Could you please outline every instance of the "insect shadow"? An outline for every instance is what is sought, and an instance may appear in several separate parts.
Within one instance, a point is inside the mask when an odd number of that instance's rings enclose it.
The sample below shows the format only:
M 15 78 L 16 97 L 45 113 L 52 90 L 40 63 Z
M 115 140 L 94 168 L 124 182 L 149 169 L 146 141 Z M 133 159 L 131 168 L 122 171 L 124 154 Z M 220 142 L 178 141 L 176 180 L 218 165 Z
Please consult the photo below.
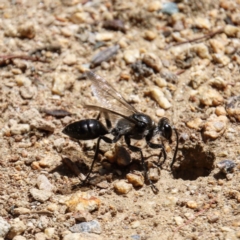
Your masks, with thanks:
M 94 164 L 99 154 L 100 142 L 104 141 L 109 144 L 118 142 L 123 137 L 129 149 L 134 152 L 140 153 L 141 163 L 144 171 L 145 177 L 151 186 L 152 190 L 157 193 L 159 191 L 149 178 L 147 172 L 142 151 L 142 149 L 131 144 L 132 139 L 138 140 L 145 139 L 148 146 L 154 149 L 161 149 L 159 156 L 159 161 L 162 154 L 163 156 L 163 161 L 158 165 L 162 166 L 166 159 L 166 153 L 164 145 L 151 142 L 153 137 L 158 134 L 171 142 L 173 129 L 176 135 L 176 146 L 171 165 L 171 171 L 175 162 L 178 149 L 178 130 L 171 126 L 169 121 L 166 117 L 161 118 L 157 124 L 147 115 L 138 111 L 123 98 L 121 94 L 114 89 L 106 80 L 91 71 L 87 71 L 86 74 L 87 78 L 91 80 L 93 94 L 98 101 L 98 105 L 91 105 L 87 104 L 83 107 L 98 111 L 105 117 L 106 126 L 98 119 L 84 119 L 70 124 L 65 127 L 62 132 L 72 138 L 79 140 L 87 140 L 98 139 L 97 142 L 94 157 L 88 173 L 82 184 L 87 182 L 93 169 Z M 113 139 L 109 137 L 105 135 L 112 135 Z M 115 121 L 115 123 L 111 118 L 112 115 Z

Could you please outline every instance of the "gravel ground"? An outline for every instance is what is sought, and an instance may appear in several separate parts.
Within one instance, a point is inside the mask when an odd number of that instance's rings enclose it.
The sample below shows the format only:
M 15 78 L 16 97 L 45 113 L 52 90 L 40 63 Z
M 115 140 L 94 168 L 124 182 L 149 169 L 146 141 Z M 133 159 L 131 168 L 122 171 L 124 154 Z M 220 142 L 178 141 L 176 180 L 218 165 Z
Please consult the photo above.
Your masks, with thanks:
M 17 0 L 13 1 L 1 0 L 0 5 L 0 108 L 1 112 L 0 125 L 0 240 L 7 239 L 19 240 L 32 239 L 40 240 L 51 239 L 76 240 L 126 239 L 137 240 L 180 239 L 240 239 L 240 190 L 239 185 L 240 151 L 239 139 L 240 135 L 240 4 L 240 0 L 162 1 L 142 1 L 57 0 L 33 1 Z M 84 108 L 82 103 L 91 103 L 95 100 L 91 90 L 91 83 L 83 73 L 89 69 L 105 79 L 139 111 L 148 115 L 156 122 L 166 116 L 179 133 L 179 149 L 174 167 L 170 168 L 176 145 L 176 134 L 169 142 L 157 136 L 152 140 L 156 143 L 164 143 L 168 158 L 161 168 L 157 163 L 160 149 L 150 149 L 144 141 L 133 141 L 134 145 L 142 149 L 149 177 L 160 191 L 156 194 L 144 177 L 139 154 L 128 149 L 123 139 L 116 144 L 101 143 L 99 156 L 88 185 L 75 187 L 86 175 L 93 159 L 96 140 L 77 142 L 61 132 L 67 125 L 80 119 L 97 118 L 98 112 Z M 104 118 L 100 115 L 100 122 L 105 123 Z

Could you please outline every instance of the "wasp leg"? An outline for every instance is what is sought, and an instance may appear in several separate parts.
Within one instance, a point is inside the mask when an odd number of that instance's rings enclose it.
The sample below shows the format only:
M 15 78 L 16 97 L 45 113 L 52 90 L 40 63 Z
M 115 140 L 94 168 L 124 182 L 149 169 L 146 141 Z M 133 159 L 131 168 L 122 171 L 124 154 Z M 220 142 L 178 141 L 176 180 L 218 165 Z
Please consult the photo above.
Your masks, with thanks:
M 93 169 L 95 161 L 96 161 L 99 151 L 100 141 L 102 140 L 110 144 L 113 143 L 117 142 L 120 138 L 122 136 L 117 136 L 113 139 L 107 138 L 109 137 L 102 136 L 101 135 L 98 139 L 96 148 L 93 161 L 92 162 L 90 169 L 86 177 L 82 182 L 82 184 L 85 184 L 88 180 Z
M 166 160 L 167 157 L 165 148 L 163 144 L 158 144 L 152 143 L 149 141 L 147 141 L 148 146 L 151 148 L 156 149 L 161 148 L 162 150 L 159 155 L 158 161 L 160 161 L 160 159 L 163 152 L 163 161 L 157 165 L 161 167 L 162 167 L 162 166 Z
M 125 134 L 125 141 L 129 149 L 134 152 L 139 152 L 141 156 L 141 161 L 145 176 L 145 177 L 150 184 L 153 191 L 153 192 L 158 193 L 159 191 L 158 189 L 149 178 L 147 172 L 143 156 L 142 150 L 139 148 L 135 146 L 131 145 L 131 139 L 127 136 Z
M 173 172 L 173 166 L 176 160 L 177 153 L 178 149 L 179 141 L 179 135 L 177 129 L 174 128 L 174 129 L 176 136 L 176 145 L 174 154 L 172 162 L 170 166 L 170 167 Z

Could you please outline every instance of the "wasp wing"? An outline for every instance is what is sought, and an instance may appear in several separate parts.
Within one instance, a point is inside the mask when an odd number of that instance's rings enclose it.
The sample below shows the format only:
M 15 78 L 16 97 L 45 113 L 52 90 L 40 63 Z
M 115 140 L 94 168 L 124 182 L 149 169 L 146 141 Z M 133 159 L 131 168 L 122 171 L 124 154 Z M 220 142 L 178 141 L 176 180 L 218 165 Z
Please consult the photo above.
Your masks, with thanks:
M 132 118 L 128 116 L 122 115 L 121 113 L 108 109 L 107 109 L 103 107 L 92 105 L 84 105 L 84 107 L 95 110 L 102 112 L 104 115 L 104 113 L 108 114 L 112 114 L 116 116 L 118 116 L 124 118 L 130 122 L 134 124 L 137 123 L 135 122 L 137 121 Z
M 125 116 L 126 117 L 130 116 L 135 113 L 137 113 L 137 110 L 125 100 L 123 96 L 112 87 L 105 79 L 94 73 L 90 71 L 87 71 L 86 74 L 87 78 L 91 80 L 92 84 L 92 90 L 93 94 L 98 101 L 96 105 L 100 107 L 105 109 L 106 112 L 107 108 L 109 110 L 114 114 L 118 113 L 117 115 L 121 116 L 121 117 Z

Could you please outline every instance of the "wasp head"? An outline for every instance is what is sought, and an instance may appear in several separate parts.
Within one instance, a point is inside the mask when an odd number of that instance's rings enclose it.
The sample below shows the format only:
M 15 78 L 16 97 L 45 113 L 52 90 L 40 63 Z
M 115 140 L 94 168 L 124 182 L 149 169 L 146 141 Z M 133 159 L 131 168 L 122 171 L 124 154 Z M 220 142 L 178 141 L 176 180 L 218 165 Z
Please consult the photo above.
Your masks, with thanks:
M 170 124 L 168 119 L 166 118 L 162 118 L 158 123 L 158 130 L 164 138 L 168 139 L 167 140 L 171 141 L 172 132 L 172 128 Z

